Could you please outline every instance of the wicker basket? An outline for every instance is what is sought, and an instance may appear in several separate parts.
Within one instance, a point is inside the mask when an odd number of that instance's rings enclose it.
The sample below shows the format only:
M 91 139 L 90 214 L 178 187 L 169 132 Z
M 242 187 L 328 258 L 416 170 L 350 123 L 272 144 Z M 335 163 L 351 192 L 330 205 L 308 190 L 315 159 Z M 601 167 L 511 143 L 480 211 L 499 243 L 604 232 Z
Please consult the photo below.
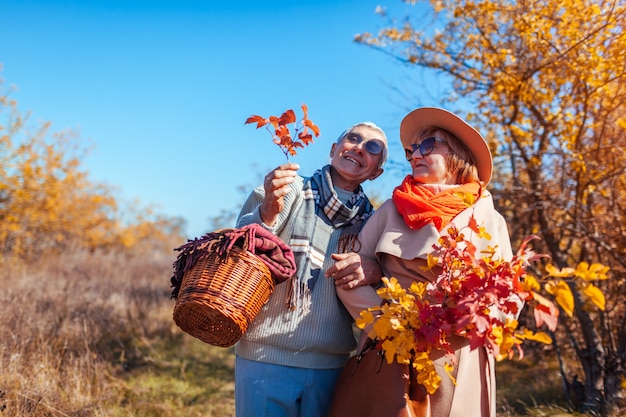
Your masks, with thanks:
M 184 274 L 179 293 L 175 304 L 173 316 L 175 322 L 185 332 L 209 344 L 222 347 L 230 347 L 238 341 L 266 302 L 274 289 L 274 282 L 267 266 L 253 253 L 234 246 L 224 260 L 212 253 L 198 260 L 194 266 Z

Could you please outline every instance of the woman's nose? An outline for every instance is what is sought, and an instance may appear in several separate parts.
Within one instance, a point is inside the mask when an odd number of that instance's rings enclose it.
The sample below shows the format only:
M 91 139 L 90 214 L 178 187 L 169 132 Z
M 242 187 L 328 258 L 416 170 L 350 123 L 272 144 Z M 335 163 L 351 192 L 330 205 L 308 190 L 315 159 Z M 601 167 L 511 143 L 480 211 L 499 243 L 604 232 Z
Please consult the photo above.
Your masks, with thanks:
M 419 150 L 420 149 L 417 149 L 411 153 L 411 151 L 409 150 L 405 150 L 406 152 L 406 157 L 409 162 L 413 160 L 414 159 L 422 158 L 423 156 Z

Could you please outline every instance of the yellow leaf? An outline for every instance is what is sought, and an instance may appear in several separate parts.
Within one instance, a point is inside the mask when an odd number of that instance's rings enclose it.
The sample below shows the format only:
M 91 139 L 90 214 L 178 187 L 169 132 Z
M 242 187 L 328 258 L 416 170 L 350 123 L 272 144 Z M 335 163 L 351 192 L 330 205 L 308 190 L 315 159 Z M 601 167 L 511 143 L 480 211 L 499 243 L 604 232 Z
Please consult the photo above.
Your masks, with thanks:
M 382 344 L 382 346 L 381 346 L 384 351 L 386 359 L 388 363 L 392 363 L 395 357 L 395 354 L 394 343 L 389 340 L 385 340 Z
M 367 310 L 365 310 L 360 312 L 360 317 L 355 320 L 355 323 L 358 328 L 362 329 L 374 321 L 374 317 L 371 311 Z
M 574 300 L 573 295 L 568 285 L 563 281 L 560 280 L 555 282 L 553 281 L 546 283 L 545 288 L 547 292 L 555 296 L 555 299 L 558 304 L 570 317 L 573 315 L 574 305 Z
M 474 195 L 472 193 L 466 192 L 456 192 L 455 194 L 461 198 L 461 199 L 468 207 L 473 205 L 474 204 L 476 199 Z
M 447 362 L 444 364 L 444 368 L 447 374 L 455 385 L 456 385 L 456 379 L 453 374 L 454 368 L 454 367 L 451 363 Z
M 416 281 L 411 284 L 410 291 L 418 297 L 422 298 L 426 291 L 426 284 L 420 281 Z
M 587 298 L 601 310 L 604 311 L 605 309 L 605 299 L 604 295 L 599 288 L 592 284 L 588 284 L 584 289 L 583 292 Z
M 582 262 L 578 264 L 578 265 L 574 273 L 574 275 L 587 281 L 596 280 L 604 280 L 608 279 L 607 274 L 610 268 L 605 266 L 600 263 L 594 263 L 590 265 L 586 262 Z
M 479 229 L 478 237 L 488 240 L 491 240 L 491 235 L 488 233 L 486 228 L 482 226 Z
M 531 340 L 546 344 L 552 343 L 552 339 L 547 333 L 543 332 L 538 332 L 534 333 L 528 329 L 524 329 L 523 333 L 516 335 L 520 338 L 526 340 Z
M 404 295 L 406 292 L 395 277 L 388 278 L 383 276 L 382 280 L 385 286 L 376 291 L 381 295 L 386 294 L 392 298 L 398 298 Z
M 401 320 L 400 320 L 396 318 L 392 318 L 394 319 L 390 319 L 389 324 L 393 330 L 402 332 L 403 330 L 404 332 L 405 328 Z
M 419 268 L 424 271 L 429 271 L 433 269 L 438 263 L 438 257 L 432 255 L 432 253 L 429 253 L 427 257 L 427 265 L 423 266 L 419 264 Z
M 546 265 L 546 272 L 547 272 L 549 276 L 563 278 L 572 276 L 575 272 L 576 271 L 572 268 L 567 267 L 562 269 L 558 269 L 558 268 L 551 264 L 547 264 L 549 265 Z
M 373 326 L 373 330 L 379 339 L 387 339 L 392 333 L 393 329 L 391 325 L 389 320 L 381 320 L 379 319 L 374 322 Z
M 540 285 L 537 279 L 533 276 L 529 274 L 525 275 L 523 280 L 521 283 L 522 287 L 524 291 L 536 291 L 540 289 Z

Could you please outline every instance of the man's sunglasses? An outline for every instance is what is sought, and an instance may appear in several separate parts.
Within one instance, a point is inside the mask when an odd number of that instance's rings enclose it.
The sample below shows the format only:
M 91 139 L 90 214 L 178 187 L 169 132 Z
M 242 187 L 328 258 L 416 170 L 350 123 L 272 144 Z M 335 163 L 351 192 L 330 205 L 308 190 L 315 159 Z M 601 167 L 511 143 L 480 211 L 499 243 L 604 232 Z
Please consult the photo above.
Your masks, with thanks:
M 430 137 L 425 139 L 419 144 L 411 144 L 411 149 L 405 149 L 405 152 L 407 161 L 411 161 L 414 153 L 419 149 L 421 155 L 424 157 L 432 153 L 436 142 L 441 142 L 439 143 L 447 144 L 447 142 L 439 138 L 435 137 Z
M 365 142 L 364 146 L 367 152 L 371 154 L 376 155 L 380 154 L 383 150 L 383 145 L 379 139 L 364 140 L 358 133 L 349 132 L 344 136 L 344 140 L 356 146 L 358 146 L 361 142 Z

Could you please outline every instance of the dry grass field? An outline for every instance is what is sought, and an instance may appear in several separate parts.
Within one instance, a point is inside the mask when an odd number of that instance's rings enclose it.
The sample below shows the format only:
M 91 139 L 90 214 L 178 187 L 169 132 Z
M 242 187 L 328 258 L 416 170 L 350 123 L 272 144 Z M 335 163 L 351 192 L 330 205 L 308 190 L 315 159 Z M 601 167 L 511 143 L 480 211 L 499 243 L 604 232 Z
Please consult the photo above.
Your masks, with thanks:
M 171 318 L 174 303 L 170 298 L 169 280 L 175 253 L 150 257 L 115 254 L 92 254 L 80 252 L 45 260 L 34 266 L 4 265 L 0 285 L 0 417 L 42 416 L 57 417 L 125 417 L 179 416 L 225 417 L 234 416 L 233 391 L 234 355 L 232 349 L 212 347 L 180 331 Z M 499 365 L 499 416 L 576 416 L 561 405 L 558 372 L 528 358 L 522 362 Z

